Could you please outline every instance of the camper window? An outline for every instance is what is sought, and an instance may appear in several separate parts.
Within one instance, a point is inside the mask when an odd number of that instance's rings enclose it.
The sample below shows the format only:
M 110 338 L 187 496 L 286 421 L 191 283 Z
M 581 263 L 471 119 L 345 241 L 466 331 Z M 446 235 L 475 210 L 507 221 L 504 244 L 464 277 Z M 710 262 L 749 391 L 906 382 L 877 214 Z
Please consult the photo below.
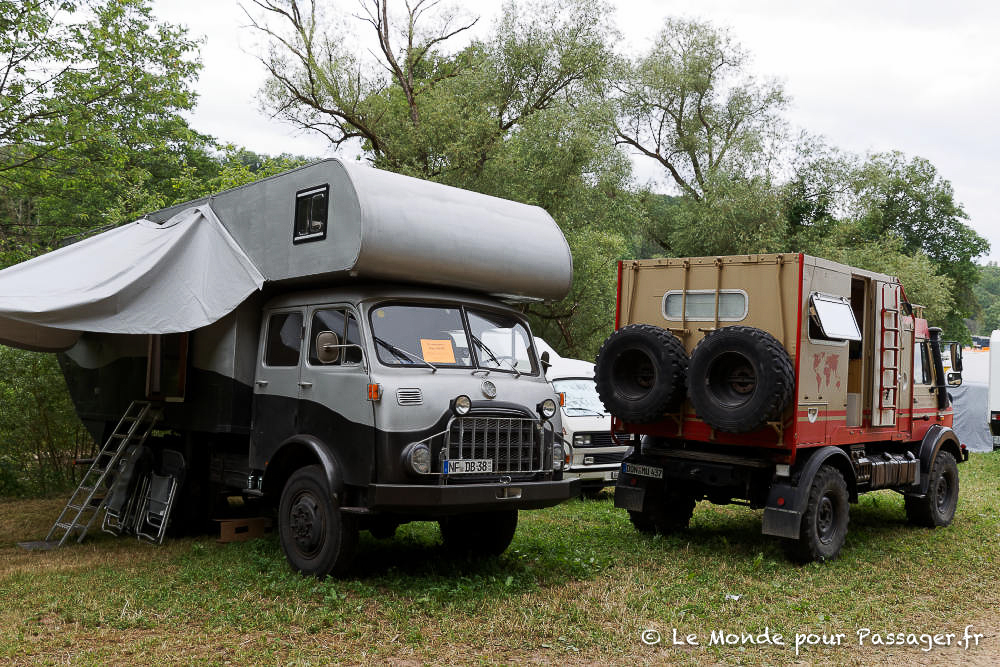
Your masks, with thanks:
M 849 299 L 839 296 L 828 295 L 814 292 L 810 297 L 809 316 L 809 337 L 814 340 L 826 340 L 839 342 L 846 341 L 861 341 L 861 335 Z
M 265 355 L 265 366 L 297 366 L 301 344 L 302 326 L 303 321 L 301 312 L 274 313 L 269 319 Z
M 326 233 L 329 204 L 329 185 L 319 186 L 300 191 L 296 195 L 293 241 L 295 243 L 306 241 L 325 239 Z
M 325 309 L 316 311 L 313 316 L 310 340 L 309 364 L 314 365 L 356 365 L 361 363 L 362 359 L 361 341 L 356 320 L 352 314 L 340 309 Z M 330 331 L 336 333 L 340 341 L 341 349 L 334 362 L 325 364 L 320 360 L 317 347 L 317 335 L 324 331 Z
M 696 321 L 711 321 L 715 319 L 716 307 L 716 290 L 689 290 L 685 292 L 678 290 L 673 290 L 665 294 L 663 304 L 663 315 L 665 319 L 673 321 L 680 321 L 684 319 Z M 747 294 L 741 290 L 720 290 L 718 296 L 718 320 L 723 321 L 741 321 L 747 316 Z M 684 315 L 682 319 L 682 302 Z

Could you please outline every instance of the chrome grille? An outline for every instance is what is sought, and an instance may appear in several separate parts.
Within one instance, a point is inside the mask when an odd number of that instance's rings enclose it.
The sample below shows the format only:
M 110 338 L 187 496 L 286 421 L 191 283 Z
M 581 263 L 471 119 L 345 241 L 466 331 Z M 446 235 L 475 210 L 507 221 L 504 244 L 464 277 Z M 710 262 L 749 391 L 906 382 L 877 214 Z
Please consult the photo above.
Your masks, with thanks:
M 422 405 L 422 393 L 420 388 L 399 388 L 396 393 L 398 405 Z
M 528 418 L 468 416 L 453 419 L 447 432 L 446 451 L 448 459 L 489 459 L 493 460 L 494 474 L 539 472 L 552 468 L 546 465 L 547 442 L 551 446 L 551 428 L 544 429 L 537 420 Z

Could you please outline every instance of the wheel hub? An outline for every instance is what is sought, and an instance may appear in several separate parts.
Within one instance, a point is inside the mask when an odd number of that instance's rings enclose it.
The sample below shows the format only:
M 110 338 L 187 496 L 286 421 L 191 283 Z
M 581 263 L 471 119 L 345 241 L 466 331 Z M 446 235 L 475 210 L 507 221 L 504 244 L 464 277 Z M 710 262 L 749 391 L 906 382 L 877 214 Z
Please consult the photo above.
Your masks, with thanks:
M 835 511 L 833 503 L 828 496 L 823 496 L 819 502 L 816 522 L 818 535 L 823 542 L 829 542 L 835 523 Z
M 936 505 L 939 511 L 943 511 L 948 506 L 949 489 L 948 480 L 942 475 L 937 481 L 935 489 L 935 499 Z
M 324 522 L 321 509 L 315 499 L 311 495 L 303 494 L 296 499 L 290 508 L 289 525 L 296 545 L 305 555 L 315 552 L 319 547 L 324 527 Z

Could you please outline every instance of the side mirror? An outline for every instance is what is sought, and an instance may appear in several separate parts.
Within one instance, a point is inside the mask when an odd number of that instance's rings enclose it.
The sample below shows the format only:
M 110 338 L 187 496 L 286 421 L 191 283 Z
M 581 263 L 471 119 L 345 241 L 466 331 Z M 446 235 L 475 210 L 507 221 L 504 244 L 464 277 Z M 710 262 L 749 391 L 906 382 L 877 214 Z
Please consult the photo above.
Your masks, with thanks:
M 540 358 L 543 374 L 548 372 L 547 371 L 551 366 L 550 356 L 548 351 L 543 351 Z
M 339 359 L 341 349 L 339 336 L 335 333 L 331 331 L 324 331 L 317 334 L 316 341 L 317 357 L 321 363 L 326 364 L 336 363 Z
M 960 372 L 963 370 L 962 349 L 961 343 L 954 342 L 949 344 L 951 352 L 952 368 L 956 371 Z
M 962 375 L 960 372 L 949 372 L 946 376 L 946 384 L 951 387 L 956 387 L 961 386 L 963 382 Z

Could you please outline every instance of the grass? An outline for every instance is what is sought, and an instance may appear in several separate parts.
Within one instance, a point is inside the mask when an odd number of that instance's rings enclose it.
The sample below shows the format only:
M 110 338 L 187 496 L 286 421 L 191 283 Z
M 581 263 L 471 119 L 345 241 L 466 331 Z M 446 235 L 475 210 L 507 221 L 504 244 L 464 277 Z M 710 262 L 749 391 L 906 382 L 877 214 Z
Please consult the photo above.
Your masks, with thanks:
M 103 536 L 54 552 L 24 552 L 14 543 L 43 537 L 65 499 L 0 502 L 0 661 L 35 664 L 158 663 L 252 664 L 399 663 L 761 663 L 818 662 L 851 663 L 977 660 L 990 665 L 1000 653 L 1000 621 L 995 617 L 1000 597 L 1000 453 L 976 454 L 961 469 L 962 496 L 954 525 L 933 531 L 906 525 L 900 496 L 887 491 L 868 495 L 852 509 L 849 539 L 840 560 L 797 567 L 786 561 L 777 541 L 760 535 L 760 511 L 699 503 L 689 531 L 665 538 L 640 536 L 610 500 L 574 501 L 547 510 L 523 513 L 513 545 L 502 557 L 478 562 L 451 558 L 440 548 L 436 525 L 416 523 L 402 527 L 394 540 L 378 541 L 363 533 L 357 566 L 350 579 L 317 581 L 290 573 L 274 537 L 241 544 L 217 544 L 212 538 L 180 539 L 159 547 Z M 856 631 L 959 633 L 969 624 L 986 636 L 970 649 L 858 645 Z M 712 630 L 759 633 L 765 629 L 785 636 L 786 645 L 709 645 Z M 795 655 L 795 633 L 846 634 L 841 646 L 808 646 Z M 681 636 L 697 634 L 700 646 L 671 646 L 673 628 Z M 666 641 L 651 647 L 640 642 L 641 631 L 658 630 Z

